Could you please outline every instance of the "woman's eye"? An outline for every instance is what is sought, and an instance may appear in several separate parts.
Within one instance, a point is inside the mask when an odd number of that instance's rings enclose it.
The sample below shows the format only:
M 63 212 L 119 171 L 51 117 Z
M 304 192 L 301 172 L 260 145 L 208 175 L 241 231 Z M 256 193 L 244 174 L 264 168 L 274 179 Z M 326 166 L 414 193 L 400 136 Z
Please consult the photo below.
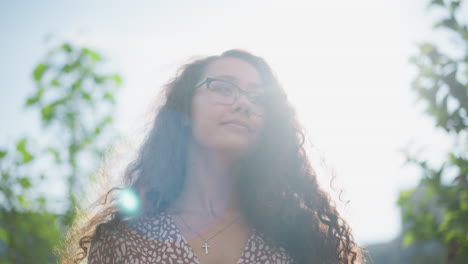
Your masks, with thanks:
M 232 95 L 233 93 L 233 87 L 228 84 L 217 82 L 213 82 L 211 86 L 211 88 L 213 91 L 222 93 L 228 95 Z
M 249 97 L 249 99 L 252 103 L 260 105 L 263 105 L 264 103 L 264 97 L 262 95 L 258 94 L 251 94 Z

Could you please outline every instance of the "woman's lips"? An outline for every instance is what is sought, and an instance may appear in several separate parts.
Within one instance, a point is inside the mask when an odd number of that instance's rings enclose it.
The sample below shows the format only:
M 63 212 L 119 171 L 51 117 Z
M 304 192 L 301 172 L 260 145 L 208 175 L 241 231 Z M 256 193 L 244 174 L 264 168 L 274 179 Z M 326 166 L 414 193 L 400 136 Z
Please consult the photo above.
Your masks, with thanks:
M 249 132 L 251 131 L 249 127 L 241 123 L 237 122 L 225 122 L 227 123 L 223 123 L 223 125 L 227 125 L 238 128 L 245 130 Z

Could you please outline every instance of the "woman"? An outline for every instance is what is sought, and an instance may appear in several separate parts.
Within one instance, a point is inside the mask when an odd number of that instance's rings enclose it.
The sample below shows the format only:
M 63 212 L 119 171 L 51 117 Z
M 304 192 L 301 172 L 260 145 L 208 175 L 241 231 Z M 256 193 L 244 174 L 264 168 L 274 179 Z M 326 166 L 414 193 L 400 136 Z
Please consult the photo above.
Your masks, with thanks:
M 315 172 L 311 167 L 303 145 L 304 136 L 285 94 L 267 63 L 261 58 L 241 50 L 230 50 L 219 55 L 196 60 L 182 67 L 177 76 L 165 86 L 164 102 L 155 116 L 153 125 L 139 151 L 137 159 L 128 166 L 125 175 L 125 190 L 136 193 L 141 204 L 136 212 L 130 213 L 118 205 L 118 194 L 93 218 L 81 228 L 80 251 L 76 260 L 84 259 L 88 255 L 88 264 L 107 263 L 233 263 L 361 263 L 363 250 L 356 245 L 347 222 L 339 216 L 328 195 L 318 186 Z M 63 264 L 71 261 L 64 253 Z

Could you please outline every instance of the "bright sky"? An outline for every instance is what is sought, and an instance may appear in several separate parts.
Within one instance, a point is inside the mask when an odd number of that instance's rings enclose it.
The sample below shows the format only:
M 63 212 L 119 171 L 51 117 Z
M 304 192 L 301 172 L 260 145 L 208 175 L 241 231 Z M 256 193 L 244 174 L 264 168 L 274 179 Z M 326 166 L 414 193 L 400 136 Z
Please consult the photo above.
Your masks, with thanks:
M 352 202 L 344 209 L 340 209 L 351 225 L 359 243 L 370 243 L 384 241 L 396 237 L 401 228 L 399 211 L 396 202 L 399 190 L 416 185 L 420 177 L 417 169 L 402 168 L 404 157 L 397 151 L 413 141 L 416 146 L 431 145 L 423 155 L 435 161 L 440 160 L 448 145 L 447 139 L 433 127 L 433 123 L 422 114 L 422 108 L 415 106 L 410 86 L 415 70 L 407 61 L 415 51 L 415 44 L 431 37 L 430 26 L 433 22 L 425 10 L 426 0 L 295 1 L 247 0 L 228 1 L 210 0 L 186 1 L 114 1 L 56 1 L 0 2 L 0 58 L 0 97 L 2 129 L 0 133 L 0 147 L 16 141 L 20 136 L 38 133 L 39 125 L 35 113 L 21 109 L 25 98 L 32 93 L 34 87 L 30 76 L 33 68 L 45 53 L 44 36 L 51 32 L 61 39 L 69 39 L 90 45 L 103 53 L 112 69 L 124 76 L 124 85 L 118 101 L 117 126 L 122 133 L 132 135 L 145 119 L 144 116 L 160 86 L 172 76 L 178 66 L 191 56 L 218 54 L 227 49 L 242 48 L 264 57 L 273 67 L 297 111 L 300 119 L 309 132 L 309 137 L 325 156 L 337 174 L 337 187 L 345 189 L 344 197 Z M 320 179 L 328 189 L 327 178 L 324 173 Z

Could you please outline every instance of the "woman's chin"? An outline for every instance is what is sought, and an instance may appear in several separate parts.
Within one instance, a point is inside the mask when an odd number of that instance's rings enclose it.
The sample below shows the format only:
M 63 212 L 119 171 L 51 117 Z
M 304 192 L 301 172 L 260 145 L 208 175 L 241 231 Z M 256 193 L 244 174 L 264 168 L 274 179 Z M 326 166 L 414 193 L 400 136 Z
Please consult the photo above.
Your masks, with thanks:
M 233 153 L 234 154 L 238 153 L 240 155 L 244 153 L 248 150 L 249 146 L 249 142 L 247 138 L 238 137 L 232 136 L 234 137 L 226 137 L 221 143 L 219 147 L 219 149 L 225 152 Z

